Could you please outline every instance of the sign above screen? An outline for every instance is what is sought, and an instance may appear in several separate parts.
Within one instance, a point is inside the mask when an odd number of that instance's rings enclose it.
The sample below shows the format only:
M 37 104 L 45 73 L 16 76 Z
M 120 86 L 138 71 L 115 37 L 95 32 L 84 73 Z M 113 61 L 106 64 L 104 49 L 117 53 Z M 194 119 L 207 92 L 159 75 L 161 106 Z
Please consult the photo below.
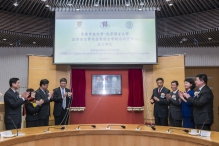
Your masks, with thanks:
M 106 11 L 98 11 L 68 12 L 64 12 L 56 11 L 55 28 L 54 55 L 54 63 L 57 64 L 126 64 L 152 64 L 157 63 L 156 30 L 156 26 L 155 11 L 120 11 L 116 12 Z

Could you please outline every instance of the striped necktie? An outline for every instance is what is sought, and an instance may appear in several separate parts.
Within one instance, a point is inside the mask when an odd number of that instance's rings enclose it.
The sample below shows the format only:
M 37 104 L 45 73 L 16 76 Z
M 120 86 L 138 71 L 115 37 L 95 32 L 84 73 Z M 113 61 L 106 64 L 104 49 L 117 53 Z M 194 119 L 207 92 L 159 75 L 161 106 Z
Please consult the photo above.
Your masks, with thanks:
M 62 106 L 64 110 L 66 107 L 66 98 L 67 97 L 63 98 Z M 62 97 L 64 94 L 64 90 L 65 89 L 61 88 Z

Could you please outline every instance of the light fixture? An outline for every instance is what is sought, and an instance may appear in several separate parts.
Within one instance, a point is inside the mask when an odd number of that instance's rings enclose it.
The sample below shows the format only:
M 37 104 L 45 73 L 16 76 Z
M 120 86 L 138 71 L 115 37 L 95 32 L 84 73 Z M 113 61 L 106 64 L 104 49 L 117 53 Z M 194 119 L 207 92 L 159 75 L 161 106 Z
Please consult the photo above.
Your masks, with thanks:
M 172 6 L 173 6 L 173 3 L 170 3 L 167 5 Z
M 140 11 L 143 9 L 139 8 L 139 12 Z
M 50 7 L 50 5 L 46 4 L 45 7 Z
M 33 44 L 36 44 L 36 42 L 33 42 Z
M 5 38 L 2 40 L 6 41 L 8 39 Z
M 67 5 L 70 6 L 74 5 L 72 4 L 71 1 L 68 1 Z
M 141 1 L 140 4 L 140 6 L 143 6 L 144 4 L 145 3 Z
M 182 41 L 187 41 L 188 39 L 187 38 L 183 38 Z
M 13 44 L 10 44 L 11 47 Z
M 125 1 L 125 6 L 128 7 L 130 6 L 130 1 L 126 2 Z
M 209 37 L 208 40 L 212 40 L 213 39 Z
M 17 0 L 12 4 L 16 7 L 19 5 L 17 1 Z
M 42 2 L 46 2 L 48 0 L 41 0 Z
M 166 0 L 166 2 L 170 2 L 172 0 Z
M 184 41 L 180 41 L 181 45 L 183 42 Z
M 75 9 L 78 11 L 81 9 L 77 8 Z

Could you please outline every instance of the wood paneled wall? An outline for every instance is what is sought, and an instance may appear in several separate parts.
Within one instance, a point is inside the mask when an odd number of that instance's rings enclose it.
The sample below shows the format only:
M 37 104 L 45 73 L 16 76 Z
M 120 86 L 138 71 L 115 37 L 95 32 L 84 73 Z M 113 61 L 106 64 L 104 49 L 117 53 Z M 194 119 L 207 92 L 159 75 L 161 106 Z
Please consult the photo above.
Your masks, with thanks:
M 32 56 L 31 56 L 29 56 L 28 73 L 28 88 L 32 88 L 36 91 L 39 87 L 40 81 L 42 79 L 48 79 L 49 81 L 49 85 L 48 90 L 51 91 L 55 88 L 59 87 L 59 82 L 60 78 L 66 78 L 68 82 L 67 86 L 69 89 L 70 85 L 70 66 L 66 65 L 54 65 L 53 62 L 53 57 Z M 50 104 L 50 125 L 54 125 L 54 121 L 53 112 L 54 104 L 52 101 Z
M 156 80 L 157 78 L 162 77 L 164 80 L 164 86 L 171 90 L 171 81 L 176 80 L 179 82 L 179 88 L 182 92 L 184 90 L 184 86 L 185 72 L 185 56 L 183 55 L 179 55 L 181 56 L 172 56 L 162 57 L 158 57 L 158 64 L 156 65 L 144 65 L 143 70 L 143 76 L 144 96 L 145 107 L 144 114 L 144 121 L 150 122 L 148 121 L 152 120 L 152 122 L 154 122 L 154 118 L 153 113 L 154 105 L 149 102 L 151 101 L 149 101 L 151 97 L 153 89 L 157 87 Z
M 218 131 L 219 131 L 219 97 L 218 99 L 219 91 L 219 83 L 218 85 L 219 79 L 219 67 L 187 67 L 186 70 L 186 77 L 191 77 L 195 79 L 195 77 L 197 74 L 204 73 L 208 76 L 208 83 L 207 83 L 210 88 L 211 88 L 214 95 L 214 123 L 211 128 L 211 130 Z

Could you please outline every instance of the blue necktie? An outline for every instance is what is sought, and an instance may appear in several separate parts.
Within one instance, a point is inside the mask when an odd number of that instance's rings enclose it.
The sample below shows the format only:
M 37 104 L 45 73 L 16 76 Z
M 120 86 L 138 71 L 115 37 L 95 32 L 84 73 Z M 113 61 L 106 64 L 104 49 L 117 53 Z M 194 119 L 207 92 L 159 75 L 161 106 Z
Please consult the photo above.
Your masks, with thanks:
M 62 106 L 64 110 L 66 107 L 66 98 L 67 97 L 63 98 Z M 62 97 L 64 94 L 64 89 L 60 89 L 62 90 Z

